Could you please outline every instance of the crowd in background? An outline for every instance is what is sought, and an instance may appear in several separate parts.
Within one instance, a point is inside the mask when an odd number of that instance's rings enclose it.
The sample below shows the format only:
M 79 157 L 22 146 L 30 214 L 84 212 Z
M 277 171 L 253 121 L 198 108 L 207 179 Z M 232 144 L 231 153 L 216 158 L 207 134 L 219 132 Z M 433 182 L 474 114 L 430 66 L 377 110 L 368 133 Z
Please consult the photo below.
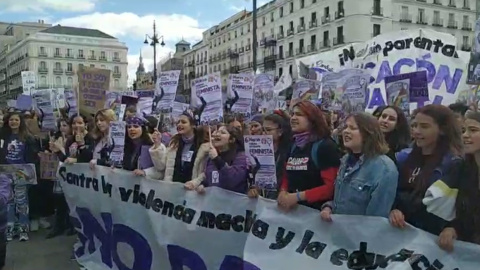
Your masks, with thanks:
M 335 222 L 334 214 L 376 216 L 388 218 L 393 227 L 404 228 L 409 224 L 439 236 L 439 246 L 452 251 L 456 239 L 480 244 L 480 175 L 478 169 L 480 165 L 480 112 L 472 111 L 464 104 L 453 104 L 448 107 L 440 105 L 428 105 L 418 109 L 407 117 L 401 109 L 391 106 L 377 108 L 373 114 L 357 113 L 343 117 L 325 110 L 310 101 L 302 101 L 295 104 L 287 111 L 277 110 L 269 114 L 256 114 L 248 120 L 232 114 L 227 117 L 224 124 L 212 126 L 200 126 L 194 112 L 186 110 L 176 121 L 176 135 L 170 134 L 159 125 L 157 118 L 139 116 L 134 107 L 127 108 L 124 119 L 127 123 L 123 164 L 113 164 L 110 159 L 112 143 L 109 133 L 110 122 L 117 120 L 115 112 L 110 109 L 101 110 L 92 116 L 77 114 L 67 117 L 65 111 L 60 112 L 57 133 L 44 136 L 33 136 L 26 122 L 36 119 L 35 112 L 9 110 L 2 112 L 0 134 L 0 164 L 39 164 L 39 152 L 55 153 L 63 164 L 88 163 L 92 171 L 98 166 L 114 166 L 132 172 L 132 177 L 145 177 L 157 180 L 183 183 L 186 189 L 201 193 L 209 192 L 206 188 L 214 186 L 246 195 L 253 199 L 260 196 L 276 200 L 280 209 L 286 213 L 299 204 L 320 210 L 320 218 L 326 222 Z M 0 180 L 0 232 L 1 236 L 0 261 L 5 258 L 5 243 L 18 237 L 20 241 L 28 241 L 28 232 L 50 227 L 47 217 L 56 215 L 47 238 L 76 233 L 69 220 L 69 208 L 58 182 L 41 179 L 38 174 L 38 185 L 18 185 Z M 256 187 L 254 179 L 257 168 L 248 162 L 242 135 L 272 135 L 276 166 L 277 188 L 267 190 Z

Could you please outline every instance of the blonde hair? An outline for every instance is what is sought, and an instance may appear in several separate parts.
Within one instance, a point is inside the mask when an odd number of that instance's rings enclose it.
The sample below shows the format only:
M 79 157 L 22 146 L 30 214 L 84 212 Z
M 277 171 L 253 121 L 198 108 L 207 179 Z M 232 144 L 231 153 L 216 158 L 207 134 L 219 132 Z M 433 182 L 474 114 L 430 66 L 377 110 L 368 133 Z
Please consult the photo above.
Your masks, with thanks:
M 105 121 L 109 122 L 116 121 L 116 113 L 111 109 L 102 109 L 97 112 L 94 117 L 94 127 L 91 133 L 91 134 L 94 139 L 98 139 L 102 138 L 104 134 L 99 130 L 96 124 L 96 121 L 97 123 L 99 117 L 103 118 Z

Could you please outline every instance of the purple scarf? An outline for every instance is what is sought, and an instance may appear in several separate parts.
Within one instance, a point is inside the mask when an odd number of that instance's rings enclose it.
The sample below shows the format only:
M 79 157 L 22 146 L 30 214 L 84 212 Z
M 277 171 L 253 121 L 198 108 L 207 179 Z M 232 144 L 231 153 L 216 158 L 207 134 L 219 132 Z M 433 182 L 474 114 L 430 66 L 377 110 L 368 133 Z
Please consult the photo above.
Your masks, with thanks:
M 305 132 L 301 133 L 295 134 L 293 136 L 295 145 L 300 148 L 302 148 L 307 144 L 310 142 L 311 136 L 310 132 Z
M 195 136 L 190 137 L 192 138 L 187 138 L 186 136 L 182 136 L 182 141 L 186 144 L 193 144 L 193 143 Z

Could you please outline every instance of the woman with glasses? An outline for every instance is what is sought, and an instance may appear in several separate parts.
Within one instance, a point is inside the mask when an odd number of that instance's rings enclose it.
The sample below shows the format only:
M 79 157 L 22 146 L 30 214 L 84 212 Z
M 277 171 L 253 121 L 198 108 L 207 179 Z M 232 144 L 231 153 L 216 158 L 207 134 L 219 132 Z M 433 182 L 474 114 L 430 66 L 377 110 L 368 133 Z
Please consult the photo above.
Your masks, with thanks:
M 254 186 L 252 182 L 254 181 L 254 176 L 253 174 L 250 180 L 251 184 L 248 195 L 253 198 L 260 196 L 271 199 L 277 199 L 279 189 L 281 185 L 281 180 L 283 177 L 284 171 L 284 167 L 291 145 L 292 131 L 289 122 L 289 117 L 279 110 L 274 113 L 266 116 L 263 122 L 263 129 L 264 135 L 271 135 L 273 139 L 273 143 L 275 160 L 277 184 L 277 189 L 271 190 L 260 189 Z

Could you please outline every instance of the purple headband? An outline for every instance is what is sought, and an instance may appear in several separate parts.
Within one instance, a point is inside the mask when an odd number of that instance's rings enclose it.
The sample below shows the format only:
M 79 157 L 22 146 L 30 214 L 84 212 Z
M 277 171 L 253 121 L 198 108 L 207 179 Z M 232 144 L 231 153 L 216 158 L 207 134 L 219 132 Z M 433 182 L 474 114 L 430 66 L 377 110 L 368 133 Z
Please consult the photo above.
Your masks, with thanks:
M 127 125 L 138 125 L 142 126 L 146 124 L 147 121 L 144 119 L 140 117 L 134 116 L 136 117 L 131 117 L 127 119 L 126 120 Z

